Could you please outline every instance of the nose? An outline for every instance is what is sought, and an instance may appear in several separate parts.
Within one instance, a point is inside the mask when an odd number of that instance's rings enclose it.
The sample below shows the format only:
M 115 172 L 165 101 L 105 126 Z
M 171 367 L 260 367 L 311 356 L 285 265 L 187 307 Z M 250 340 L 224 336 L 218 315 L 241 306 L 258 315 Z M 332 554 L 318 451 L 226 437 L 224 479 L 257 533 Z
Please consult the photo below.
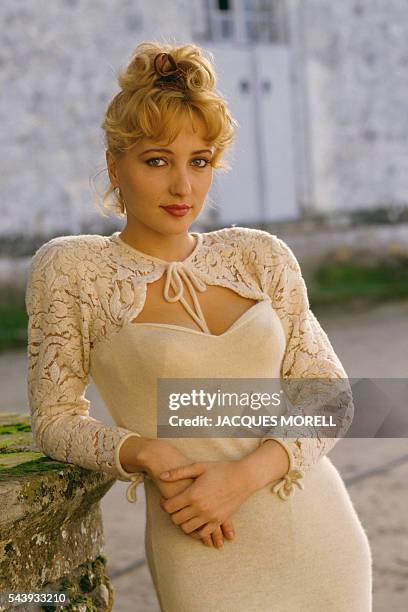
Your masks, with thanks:
M 172 194 L 180 196 L 187 195 L 191 193 L 191 181 L 189 175 L 188 169 L 184 168 L 178 168 L 174 167 L 171 177 L 170 182 L 170 190 Z

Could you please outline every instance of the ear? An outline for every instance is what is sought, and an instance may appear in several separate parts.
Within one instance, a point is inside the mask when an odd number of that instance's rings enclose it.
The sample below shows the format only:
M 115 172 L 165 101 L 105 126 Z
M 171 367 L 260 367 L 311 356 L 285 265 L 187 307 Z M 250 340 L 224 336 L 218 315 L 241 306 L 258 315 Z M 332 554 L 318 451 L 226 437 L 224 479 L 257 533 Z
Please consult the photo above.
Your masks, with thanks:
M 118 186 L 117 169 L 116 165 L 116 161 L 112 153 L 108 150 L 106 150 L 106 161 L 110 180 L 113 186 Z

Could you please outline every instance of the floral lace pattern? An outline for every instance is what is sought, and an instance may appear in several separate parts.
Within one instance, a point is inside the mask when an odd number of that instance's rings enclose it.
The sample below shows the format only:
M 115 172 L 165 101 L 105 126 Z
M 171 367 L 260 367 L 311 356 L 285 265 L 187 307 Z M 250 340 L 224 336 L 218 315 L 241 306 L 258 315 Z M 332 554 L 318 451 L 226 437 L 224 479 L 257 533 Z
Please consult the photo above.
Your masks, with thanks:
M 32 259 L 26 291 L 26 306 L 29 317 L 28 334 L 28 394 L 35 440 L 44 453 L 55 459 L 102 471 L 120 480 L 131 480 L 135 485 L 144 480 L 144 472 L 127 473 L 118 460 L 121 445 L 127 437 L 141 435 L 118 426 L 109 426 L 89 416 L 89 401 L 84 396 L 89 380 L 90 353 L 98 342 L 102 342 L 137 317 L 145 304 L 147 283 L 157 281 L 166 271 L 166 263 L 138 252 L 120 241 L 117 232 L 111 236 L 88 235 L 57 237 L 40 247 Z M 231 227 L 203 234 L 201 245 L 185 263 L 203 283 L 222 286 L 233 290 L 242 296 L 258 300 L 269 296 L 285 330 L 287 346 L 282 368 L 282 378 L 346 378 L 346 374 L 333 350 L 327 337 L 309 308 L 306 289 L 298 264 L 291 250 L 279 239 L 265 231 L 238 227 Z M 276 491 L 283 500 L 294 490 L 294 485 L 339 439 L 320 438 L 315 430 L 307 430 L 298 438 L 269 435 L 260 440 L 275 439 L 288 451 L 291 467 Z M 300 390 L 296 397 L 304 408 L 312 406 L 313 398 L 302 395 Z M 348 396 L 344 405 L 351 405 Z
M 261 443 L 269 439 L 274 439 L 286 449 L 290 460 L 289 473 L 282 479 L 286 482 L 285 489 L 278 485 L 271 488 L 284 499 L 295 490 L 293 484 L 300 485 L 297 478 L 303 478 L 309 469 L 323 456 L 328 453 L 345 433 L 351 424 L 354 412 L 351 390 L 346 373 L 333 349 L 327 336 L 310 309 L 306 287 L 297 261 L 289 247 L 281 240 L 274 238 L 273 245 L 264 261 L 265 266 L 264 271 L 270 283 L 268 291 L 274 307 L 282 322 L 287 340 L 287 344 L 281 371 L 282 380 L 295 380 L 290 395 L 291 403 L 286 414 L 327 414 L 335 417 L 334 437 L 327 437 L 327 429 L 315 427 L 292 427 L 280 436 L 267 435 L 262 438 Z M 291 475 L 297 476 L 294 481 Z M 295 436 L 296 431 L 300 437 Z

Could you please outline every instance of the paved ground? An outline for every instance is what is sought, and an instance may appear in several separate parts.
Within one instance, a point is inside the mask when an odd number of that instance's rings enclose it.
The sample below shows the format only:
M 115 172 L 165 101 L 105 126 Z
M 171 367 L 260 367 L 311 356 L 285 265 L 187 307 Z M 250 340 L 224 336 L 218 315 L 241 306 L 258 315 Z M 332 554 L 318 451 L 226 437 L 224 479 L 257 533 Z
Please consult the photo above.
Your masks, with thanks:
M 408 488 L 407 482 L 408 460 L 387 471 L 358 481 L 348 487 L 353 502 L 371 543 L 374 562 L 374 612 L 405 612 L 408 608 L 408 520 L 407 516 Z M 375 306 L 363 312 L 331 309 L 315 313 L 328 334 L 350 377 L 406 378 L 408 370 L 408 345 L 407 338 L 408 300 Z M 145 513 L 143 489 L 138 487 L 138 502 L 130 505 L 125 498 L 126 483 L 117 482 L 102 501 L 105 530 L 105 550 L 109 559 L 109 571 L 113 573 L 144 556 L 143 546 Z M 346 480 L 356 474 L 385 464 L 394 459 L 408 454 L 408 438 L 380 439 L 349 439 L 340 441 L 329 455 Z M 146 565 L 113 580 L 116 592 L 115 612 L 158 612 L 159 610 Z M 23 350 L 0 355 L 0 375 L 1 385 L 0 410 L 26 411 L 27 405 L 25 384 L 26 370 L 26 358 Z M 112 422 L 94 386 L 90 385 L 86 394 L 93 406 L 93 417 Z

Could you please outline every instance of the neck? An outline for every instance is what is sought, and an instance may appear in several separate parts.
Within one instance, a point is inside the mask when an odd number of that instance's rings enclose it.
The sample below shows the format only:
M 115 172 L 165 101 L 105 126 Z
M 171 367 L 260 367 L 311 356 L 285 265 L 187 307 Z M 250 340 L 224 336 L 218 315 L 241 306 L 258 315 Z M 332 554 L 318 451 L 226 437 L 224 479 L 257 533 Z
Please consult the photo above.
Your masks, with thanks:
M 168 261 L 181 261 L 187 258 L 192 252 L 196 245 L 196 239 L 187 231 L 177 234 L 168 234 L 155 231 L 150 228 L 140 227 L 134 229 L 127 225 L 120 233 L 120 238 L 129 245 L 138 250 L 154 257 Z

